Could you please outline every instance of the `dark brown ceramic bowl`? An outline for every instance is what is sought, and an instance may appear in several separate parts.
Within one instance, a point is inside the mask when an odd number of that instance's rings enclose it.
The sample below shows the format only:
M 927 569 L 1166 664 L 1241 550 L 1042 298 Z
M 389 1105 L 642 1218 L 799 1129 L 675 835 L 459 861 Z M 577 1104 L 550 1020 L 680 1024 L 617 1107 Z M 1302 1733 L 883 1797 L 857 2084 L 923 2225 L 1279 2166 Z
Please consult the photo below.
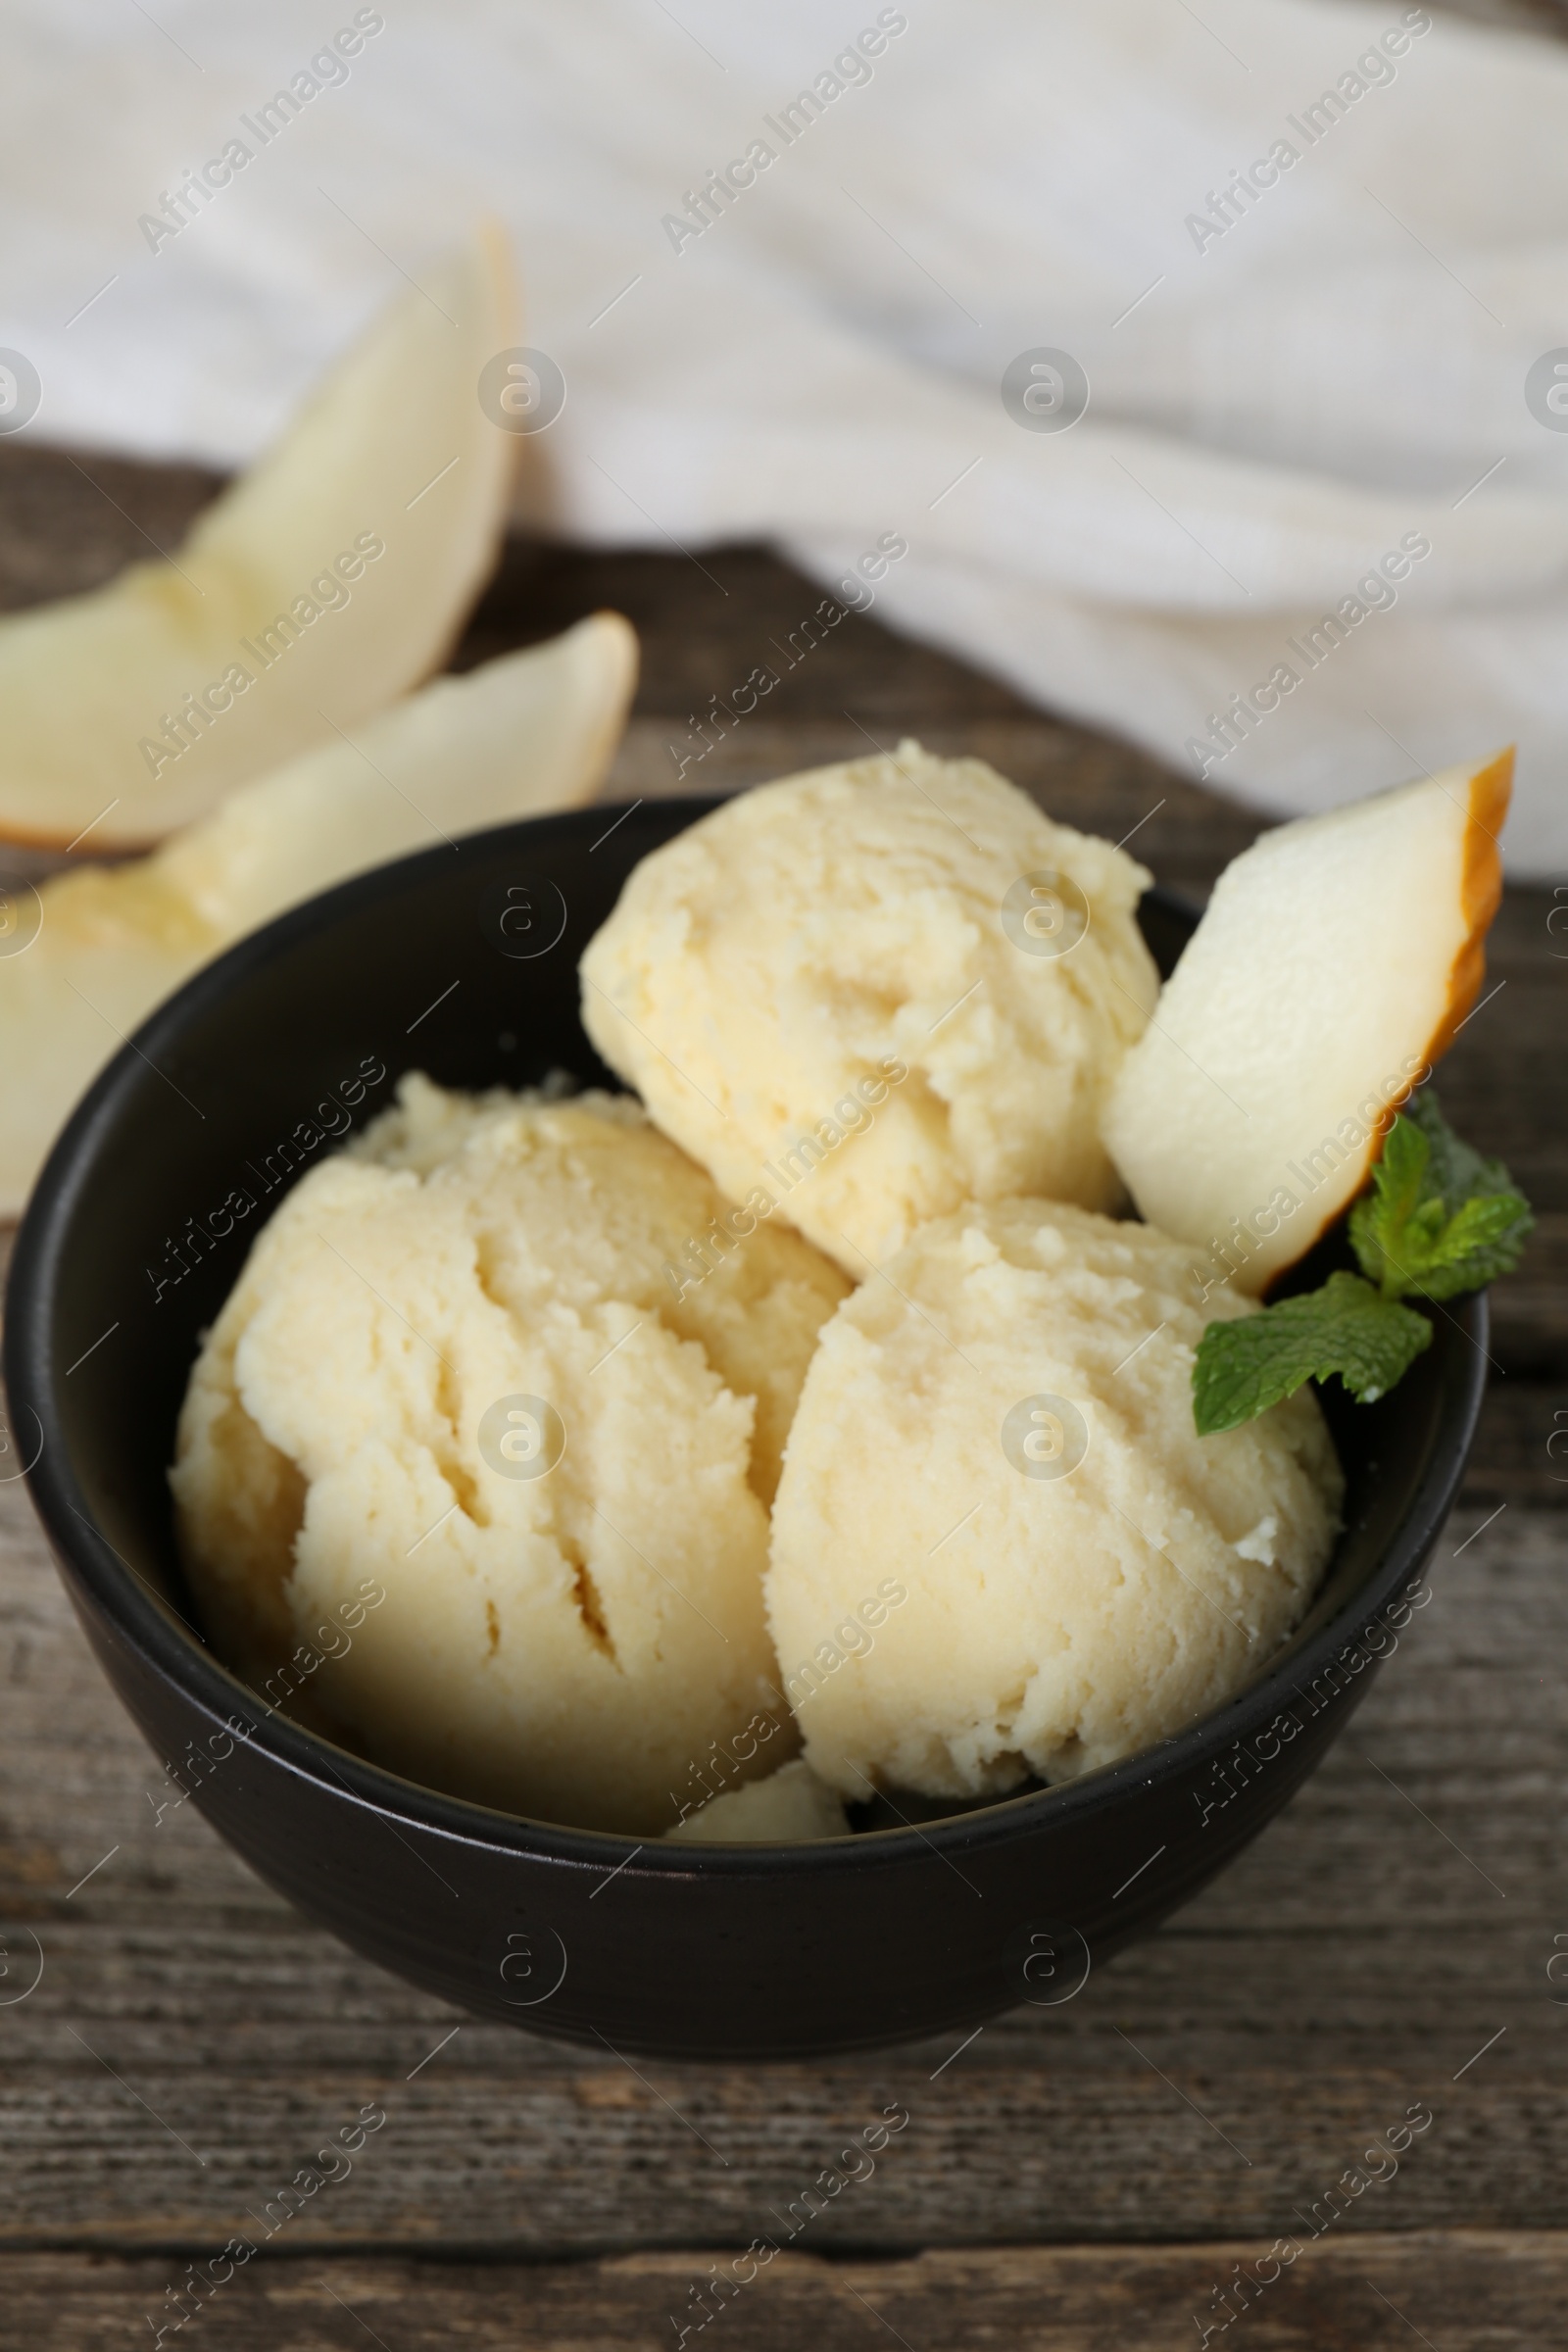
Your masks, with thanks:
M 578 1025 L 576 960 L 635 863 L 710 806 L 690 802 L 575 812 L 519 824 L 409 858 L 342 886 L 248 938 L 164 1004 L 98 1079 L 54 1150 L 24 1219 L 12 1278 L 5 1356 L 14 1423 L 35 1462 L 30 1484 L 70 1592 L 106 1673 L 157 1752 L 193 1786 L 196 1803 L 261 1876 L 359 1952 L 478 2014 L 630 2051 L 730 2058 L 820 2053 L 969 2025 L 1017 2002 L 1070 1998 L 1088 1971 L 1197 1892 L 1283 1806 L 1336 1738 L 1425 1590 L 1419 1578 L 1456 1493 L 1484 1387 L 1486 1304 L 1464 1299 L 1437 1320 L 1434 1345 L 1388 1399 L 1363 1409 L 1325 1396 L 1348 1478 L 1347 1529 L 1310 1616 L 1249 1690 L 1209 1721 L 1080 1782 L 906 1827 L 884 1806 L 852 1840 L 768 1848 L 647 1844 L 505 1815 L 410 1784 L 267 1709 L 205 1645 L 176 1563 L 166 1471 L 197 1340 L 236 1278 L 256 1222 L 234 1223 L 222 1204 L 359 1072 L 383 1069 L 355 1104 L 357 1124 L 385 1103 L 400 1073 L 415 1065 L 456 1088 L 528 1084 L 556 1066 L 612 1085 Z M 1151 946 L 1168 970 L 1192 925 L 1191 912 L 1154 892 L 1142 910 Z

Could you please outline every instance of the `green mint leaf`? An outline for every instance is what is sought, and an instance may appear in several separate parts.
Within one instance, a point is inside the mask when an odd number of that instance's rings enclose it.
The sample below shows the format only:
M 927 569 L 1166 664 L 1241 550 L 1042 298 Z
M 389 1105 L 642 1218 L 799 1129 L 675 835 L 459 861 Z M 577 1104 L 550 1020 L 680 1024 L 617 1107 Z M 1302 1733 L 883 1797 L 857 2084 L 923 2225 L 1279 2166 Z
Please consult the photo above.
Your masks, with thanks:
M 1238 1321 L 1209 1323 L 1197 1351 L 1193 1378 L 1195 1424 L 1201 1436 L 1242 1425 L 1313 1379 L 1339 1376 L 1360 1402 L 1371 1402 L 1391 1389 L 1432 1341 L 1431 1323 L 1398 1301 L 1409 1295 L 1438 1302 L 1480 1288 L 1517 1264 L 1535 1218 L 1503 1163 L 1476 1152 L 1447 1127 L 1431 1088 L 1413 1097 L 1390 1128 L 1369 1189 L 1351 1207 L 1348 1230 L 1362 1275 L 1337 1271 L 1318 1292 L 1290 1298 Z
M 1501 1160 L 1484 1158 L 1448 1129 L 1431 1089 L 1415 1097 L 1394 1122 L 1373 1174 L 1373 1188 L 1350 1210 L 1349 1233 L 1359 1265 L 1387 1298 L 1415 1295 L 1439 1301 L 1481 1287 L 1516 1265 L 1535 1219 Z
M 1480 1289 L 1517 1264 L 1535 1220 L 1522 1195 L 1506 1192 L 1473 1197 L 1459 1207 L 1416 1258 L 1414 1287 L 1420 1296 L 1437 1302 Z
M 1433 1189 L 1430 1181 L 1431 1142 L 1421 1125 L 1396 1115 L 1386 1137 L 1383 1152 L 1372 1171 L 1372 1189 L 1351 1207 L 1350 1239 L 1363 1274 L 1392 1296 L 1404 1287 L 1400 1274 L 1411 1253 L 1411 1225 L 1429 1201 Z M 1442 1200 L 1435 1200 L 1437 1226 L 1443 1222 Z M 1435 1223 L 1430 1214 L 1424 1221 L 1429 1228 Z
M 1360 1276 L 1340 1270 L 1316 1293 L 1292 1298 L 1236 1320 L 1210 1322 L 1197 1349 L 1193 1378 L 1195 1423 L 1201 1436 L 1243 1425 L 1301 1387 L 1308 1380 L 1339 1376 L 1360 1402 L 1372 1402 L 1394 1386 L 1433 1339 L 1428 1319 L 1387 1297 Z
M 1408 1100 L 1400 1118 L 1419 1127 L 1428 1140 L 1431 1155 L 1429 1189 L 1442 1199 L 1447 1213 L 1454 1214 L 1468 1199 L 1516 1191 L 1507 1169 L 1500 1160 L 1486 1158 L 1454 1134 L 1443 1117 L 1435 1090 L 1429 1086 Z

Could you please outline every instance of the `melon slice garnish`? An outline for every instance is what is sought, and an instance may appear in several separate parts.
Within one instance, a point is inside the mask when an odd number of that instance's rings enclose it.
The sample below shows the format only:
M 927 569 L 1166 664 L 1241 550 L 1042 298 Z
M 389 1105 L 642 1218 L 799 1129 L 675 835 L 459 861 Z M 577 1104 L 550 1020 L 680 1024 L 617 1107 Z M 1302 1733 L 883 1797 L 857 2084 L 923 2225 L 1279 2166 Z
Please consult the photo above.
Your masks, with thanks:
M 517 441 L 480 409 L 476 381 L 487 361 L 517 341 L 516 295 L 509 254 L 500 230 L 487 227 L 421 272 L 331 368 L 275 445 L 212 504 L 169 560 L 136 564 L 101 589 L 0 619 L 0 839 L 64 850 L 85 834 L 84 854 L 148 845 L 206 810 L 225 792 L 370 716 L 440 667 L 493 564 L 513 490 Z
M 1143 1035 L 1119 1070 L 1102 1125 L 1105 1142 L 1144 1217 L 1209 1253 L 1213 1274 L 1255 1296 L 1304 1252 L 1362 1187 L 1399 1103 L 1445 1052 L 1478 1001 L 1485 968 L 1485 939 L 1502 892 L 1498 837 L 1509 805 L 1512 750 L 1267 832 L 1226 869 Z
M 65 871 L 31 890 L 0 894 L 0 1059 L 9 1095 L 0 1132 L 0 1216 L 18 1213 L 55 1134 L 92 1077 L 155 1006 L 216 954 L 291 906 L 377 863 L 515 818 L 591 801 L 617 746 L 638 668 L 635 633 L 621 616 L 603 612 L 547 643 L 431 685 L 391 710 L 227 796 L 215 810 L 142 859 Z

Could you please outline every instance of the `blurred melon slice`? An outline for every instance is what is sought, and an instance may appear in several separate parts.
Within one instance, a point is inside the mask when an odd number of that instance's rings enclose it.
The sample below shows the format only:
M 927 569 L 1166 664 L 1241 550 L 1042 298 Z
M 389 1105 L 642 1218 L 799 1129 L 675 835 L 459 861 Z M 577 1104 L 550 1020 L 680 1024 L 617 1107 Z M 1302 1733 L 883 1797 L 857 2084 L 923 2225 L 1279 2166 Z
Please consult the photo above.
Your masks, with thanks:
M 1253 1296 L 1303 1253 L 1362 1187 L 1398 1102 L 1445 1051 L 1476 1000 L 1484 973 L 1484 942 L 1502 891 L 1498 836 L 1510 802 L 1512 750 L 1473 767 L 1460 767 L 1269 832 L 1226 869 L 1143 1035 L 1120 1068 L 1102 1122 L 1103 1139 L 1146 1219 L 1213 1253 L 1214 1273 Z
M 492 565 L 510 501 L 517 443 L 481 412 L 475 385 L 484 363 L 518 339 L 514 275 L 501 232 L 488 227 L 422 272 L 422 285 L 397 297 L 327 374 L 278 443 L 203 513 L 172 560 L 134 564 L 104 588 L 0 620 L 0 839 L 64 849 L 90 827 L 90 853 L 154 843 L 241 783 L 373 714 L 439 667 Z
M 637 667 L 636 635 L 620 615 L 600 612 L 551 642 L 434 684 L 360 729 L 232 793 L 214 811 L 147 857 L 113 868 L 85 866 L 54 876 L 29 900 L 9 934 L 20 950 L 0 956 L 0 1063 L 7 1094 L 0 1133 L 0 1216 L 18 1213 L 54 1136 L 90 1079 L 154 1006 L 220 950 L 292 905 L 377 863 L 506 820 L 590 801 L 620 738 Z

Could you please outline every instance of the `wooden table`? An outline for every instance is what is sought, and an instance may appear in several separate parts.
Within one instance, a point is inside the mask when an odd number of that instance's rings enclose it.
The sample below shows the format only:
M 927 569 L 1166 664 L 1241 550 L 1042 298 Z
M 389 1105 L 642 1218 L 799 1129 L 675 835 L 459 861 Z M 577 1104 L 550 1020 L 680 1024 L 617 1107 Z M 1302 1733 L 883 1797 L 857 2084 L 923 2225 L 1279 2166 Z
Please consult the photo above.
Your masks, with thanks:
M 1510 891 L 1494 936 L 1493 978 L 1508 985 L 1466 1029 L 1445 1071 L 1445 1102 L 1460 1129 L 1504 1154 L 1544 1213 L 1527 1268 L 1495 1293 L 1496 1371 L 1473 1466 L 1435 1571 L 1435 1593 L 1331 1760 L 1247 1856 L 1150 1943 L 1115 1960 L 1067 2006 L 1001 2018 L 956 2054 L 956 2036 L 811 2066 L 630 2066 L 468 2020 L 350 1955 L 256 1882 L 188 1804 L 158 1817 L 163 1775 L 107 1690 L 63 1597 L 22 1486 L 0 1485 L 0 2343 L 35 2351 L 149 2341 L 190 2261 L 215 2254 L 365 2101 L 388 2117 L 353 2167 L 223 2287 L 183 2340 L 242 2349 L 674 2346 L 683 2321 L 706 2345 L 1090 2352 L 1245 2340 L 1247 2347 L 1539 2347 L 1561 2339 L 1568 2013 L 1568 1886 L 1561 1849 L 1568 1580 L 1568 1169 L 1564 1110 L 1568 938 L 1549 933 L 1550 890 Z M 981 751 L 1061 817 L 1136 845 L 1161 878 L 1200 895 L 1257 819 L 1125 748 L 1050 719 L 994 681 L 849 616 L 683 784 L 722 790 L 915 732 L 936 749 Z M 645 680 L 608 798 L 669 792 L 692 714 L 786 643 L 818 592 L 765 554 L 590 557 L 514 544 L 473 621 L 460 665 L 614 604 L 642 630 Z M 167 547 L 213 486 L 202 474 L 7 450 L 0 459 L 0 603 L 21 604 L 103 577 L 153 540 Z M 772 2224 L 877 2106 L 900 2099 L 912 2121 L 876 2167 L 697 2333 L 693 2286 Z M 1387 2181 L 1370 2187 L 1223 2332 L 1215 2293 L 1306 2218 L 1377 2135 L 1422 2102 L 1434 2118 Z

